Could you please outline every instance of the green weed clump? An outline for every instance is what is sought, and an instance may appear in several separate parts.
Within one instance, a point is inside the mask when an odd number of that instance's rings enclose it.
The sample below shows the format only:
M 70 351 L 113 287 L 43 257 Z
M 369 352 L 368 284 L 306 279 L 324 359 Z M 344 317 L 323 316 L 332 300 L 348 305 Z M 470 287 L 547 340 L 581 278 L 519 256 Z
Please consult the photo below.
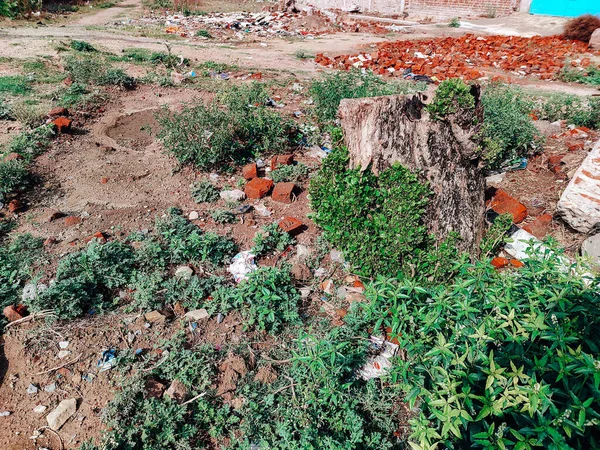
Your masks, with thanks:
M 81 52 L 85 52 L 89 53 L 93 52 L 97 52 L 97 50 L 94 46 L 89 43 L 85 41 L 77 40 L 73 40 L 70 44 L 70 48 L 76 51 Z
M 368 325 L 375 329 L 389 327 L 391 338 L 396 338 L 407 357 L 396 360 L 389 374 L 390 382 L 402 385 L 411 408 L 420 405 L 412 421 L 411 444 L 413 448 L 426 449 L 440 445 L 445 448 L 523 449 L 528 448 L 596 448 L 600 443 L 600 371 L 597 359 L 600 316 L 599 279 L 597 275 L 587 280 L 575 273 L 589 272 L 589 268 L 564 268 L 564 258 L 556 251 L 533 255 L 519 271 L 497 272 L 487 260 L 474 265 L 464 264 L 453 285 L 416 288 L 413 282 L 381 279 L 366 292 L 368 301 L 357 306 L 364 310 Z
M 210 215 L 213 220 L 217 223 L 222 224 L 234 223 L 236 219 L 235 218 L 235 214 L 227 210 L 221 209 L 217 209 L 212 211 Z
M 553 94 L 549 96 L 538 97 L 534 103 L 534 110 L 541 120 L 548 120 L 552 122 L 559 120 L 567 120 L 569 124 L 586 127 L 593 129 L 600 129 L 600 99 L 592 97 L 582 97 L 577 95 L 563 94 Z
M 20 75 L 8 75 L 4 76 L 0 76 L 0 93 L 15 95 L 24 95 L 28 93 L 32 90 L 31 81 L 26 76 Z
M 565 66 L 560 74 L 560 78 L 564 81 L 571 82 L 575 82 L 592 85 L 599 86 L 600 84 L 600 67 L 590 66 L 584 70 L 580 70 L 572 68 Z
M 128 48 L 123 51 L 123 54 L 121 60 L 129 61 L 142 64 L 163 65 L 166 67 L 171 68 L 175 67 L 181 63 L 184 65 L 189 65 L 189 60 L 185 57 L 182 62 L 178 56 L 163 52 L 152 51 L 142 48 Z
M 202 29 L 200 29 L 196 31 L 195 35 L 198 37 L 200 37 L 208 39 L 212 39 L 213 37 L 208 30 Z
M 386 82 L 381 78 L 371 72 L 362 73 L 356 69 L 348 72 L 339 71 L 331 74 L 325 75 L 323 79 L 313 82 L 310 88 L 310 93 L 314 101 L 315 108 L 314 110 L 318 120 L 324 123 L 332 121 L 336 118 L 339 105 L 341 100 L 347 98 L 358 98 L 397 94 L 408 94 L 420 91 L 426 88 L 424 84 L 408 82 Z
M 536 129 L 530 116 L 532 109 L 532 104 L 518 87 L 499 84 L 492 84 L 484 90 L 481 100 L 484 111 L 484 118 L 481 135 L 484 145 L 483 157 L 489 169 L 496 169 L 517 158 L 529 155 L 534 148 L 535 142 L 542 138 Z
M 135 88 L 136 82 L 134 78 L 126 74 L 123 70 L 112 67 L 107 60 L 90 56 L 84 57 L 74 56 L 70 55 L 65 58 L 65 69 L 74 83 L 78 83 L 85 86 L 90 85 L 112 85 L 121 87 L 125 89 L 131 89 Z
M 263 227 L 256 235 L 253 240 L 254 244 L 252 249 L 252 253 L 259 257 L 275 252 L 282 252 L 288 248 L 291 245 L 295 244 L 295 239 L 286 232 L 281 229 L 277 223 L 273 223 Z
M 269 96 L 266 86 L 259 83 L 253 83 L 249 85 L 235 86 L 220 93 L 214 102 L 207 104 L 188 105 L 181 113 L 175 113 L 165 110 L 158 118 L 161 128 L 159 135 L 166 149 L 170 151 L 183 163 L 191 163 L 202 169 L 212 169 L 219 168 L 223 170 L 244 161 L 249 157 L 268 153 L 276 153 L 285 150 L 290 141 L 291 123 L 276 112 L 268 108 L 265 104 Z
M 427 254 L 434 251 L 433 240 L 422 220 L 431 194 L 427 185 L 420 182 L 416 174 L 399 165 L 395 165 L 385 170 L 377 177 L 369 170 L 364 171 L 348 169 L 349 156 L 346 148 L 338 147 L 326 158 L 320 171 L 311 180 L 310 188 L 311 204 L 315 212 L 314 221 L 323 228 L 326 239 L 343 252 L 346 258 L 362 273 L 368 276 L 382 275 L 387 276 L 396 276 L 400 273 L 411 273 L 413 267 L 418 267 L 417 273 L 426 277 L 434 274 L 448 276 L 440 266 L 426 267 Z M 437 255 L 441 262 L 449 260 L 448 256 Z
M 191 195 L 193 199 L 196 203 L 212 203 L 217 201 L 220 197 L 220 192 L 217 187 L 213 185 L 210 181 L 199 181 L 201 182 L 194 183 L 191 187 Z
M 462 111 L 474 110 L 475 106 L 475 99 L 471 92 L 471 87 L 460 79 L 456 78 L 443 81 L 438 87 L 433 100 L 426 108 L 435 119 L 442 119 L 446 116 Z
M 270 174 L 271 179 L 276 183 L 283 182 L 299 182 L 307 178 L 310 171 L 309 167 L 302 163 L 297 163 L 292 165 L 287 165 L 281 166 L 272 171 Z

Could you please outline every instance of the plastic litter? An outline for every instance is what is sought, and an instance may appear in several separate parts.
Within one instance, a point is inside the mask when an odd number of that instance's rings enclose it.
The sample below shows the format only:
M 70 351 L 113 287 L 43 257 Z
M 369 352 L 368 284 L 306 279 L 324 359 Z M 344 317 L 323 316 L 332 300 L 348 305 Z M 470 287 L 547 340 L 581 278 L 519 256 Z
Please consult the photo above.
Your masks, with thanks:
M 113 349 L 109 349 L 102 352 L 101 357 L 98 361 L 99 372 L 107 371 L 113 368 L 116 364 L 116 351 Z
M 368 357 L 366 363 L 357 371 L 357 375 L 362 379 L 367 380 L 380 377 L 386 373 L 392 365 L 390 361 L 391 358 L 396 355 L 399 346 L 381 338 L 380 337 L 370 336 L 371 347 L 374 354 Z
M 247 275 L 254 271 L 258 269 L 254 261 L 255 255 L 250 251 L 242 251 L 233 257 L 232 262 L 226 270 L 234 276 L 234 280 L 238 283 L 248 278 Z
M 253 209 L 252 205 L 241 205 L 237 207 L 232 211 L 232 212 L 237 215 L 240 215 L 245 214 L 249 212 Z

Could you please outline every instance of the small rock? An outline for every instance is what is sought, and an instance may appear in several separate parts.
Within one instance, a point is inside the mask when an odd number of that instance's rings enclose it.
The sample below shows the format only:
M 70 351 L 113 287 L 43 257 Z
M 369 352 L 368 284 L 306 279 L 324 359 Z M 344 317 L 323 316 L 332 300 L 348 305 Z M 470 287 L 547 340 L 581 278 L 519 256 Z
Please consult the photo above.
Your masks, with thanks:
M 50 110 L 48 114 L 49 117 L 65 116 L 69 116 L 69 112 L 66 108 L 62 107 L 55 107 Z
M 188 217 L 191 221 L 200 219 L 199 218 L 199 213 L 196 211 L 191 211 Z
M 11 415 L 11 412 L 9 411 L 3 411 L 1 412 L 0 413 L 0 417 L 6 417 Z
M 306 264 L 299 263 L 292 266 L 291 271 L 292 276 L 297 280 L 302 281 L 309 281 L 312 277 L 312 273 L 310 269 Z
M 56 431 L 60 429 L 69 419 L 77 410 L 77 400 L 73 398 L 61 401 L 57 407 L 51 412 L 46 417 L 48 425 L 50 428 Z
M 207 312 L 207 310 L 203 308 L 187 312 L 184 317 L 191 321 L 199 321 L 207 318 L 211 315 Z
M 21 207 L 21 204 L 17 199 L 10 201 L 8 205 L 8 211 L 10 212 L 14 212 L 18 211 Z
M 56 387 L 57 387 L 55 382 L 45 386 L 44 389 L 45 392 L 52 393 L 56 391 Z
M 310 286 L 306 286 L 299 289 L 301 296 L 302 299 L 305 299 L 309 297 L 312 290 Z
M 225 317 L 222 313 L 218 313 L 217 318 L 217 323 L 219 324 L 223 322 L 224 321 L 224 317 Z
M 588 238 L 582 243 L 582 247 L 581 249 L 582 255 L 589 257 L 595 264 L 600 264 L 600 234 L 596 234 Z
M 147 322 L 152 323 L 163 323 L 166 321 L 166 317 L 164 315 L 157 311 L 151 311 L 153 312 L 146 313 L 144 317 Z
M 41 293 L 48 289 L 48 285 L 41 283 L 37 284 L 33 283 L 28 283 L 24 286 L 21 297 L 23 302 L 26 303 L 36 299 Z
M 47 410 L 47 406 L 43 405 L 37 405 L 33 410 L 34 413 L 38 414 L 42 414 Z
M 257 177 L 257 164 L 255 163 L 252 163 L 248 164 L 242 168 L 242 175 L 244 179 L 249 180 L 250 180 Z
M 155 380 L 149 379 L 146 383 L 145 388 L 146 386 L 145 398 L 155 398 L 160 399 L 165 391 L 167 386 Z
M 335 287 L 333 281 L 330 279 L 326 280 L 324 280 L 320 285 L 321 290 L 325 293 L 331 295 L 332 295 Z
M 63 359 L 70 355 L 71 353 L 70 351 L 66 350 L 63 350 L 59 351 L 58 355 L 57 355 L 59 359 Z
M 504 179 L 506 175 L 506 172 L 502 172 L 502 173 L 491 175 L 487 177 L 486 178 L 486 185 L 490 186 L 495 186 L 501 184 Z
M 59 348 L 62 349 L 66 349 L 69 345 L 69 341 L 60 341 L 59 344 Z
M 164 395 L 174 400 L 178 403 L 182 403 L 187 395 L 187 389 L 185 385 L 178 380 L 174 380 L 169 387 L 164 393 Z
M 222 191 L 220 192 L 220 196 L 223 200 L 227 201 L 238 202 L 243 200 L 247 197 L 245 192 L 238 189 L 233 189 L 235 190 L 228 190 Z
M 39 389 L 36 385 L 32 384 L 30 384 L 27 389 L 27 394 L 37 394 L 39 390 Z
M 175 277 L 182 279 L 189 280 L 192 276 L 194 272 L 192 268 L 188 266 L 180 266 L 176 269 L 175 273 Z
M 65 224 L 65 226 L 69 227 L 77 225 L 81 223 L 82 221 L 81 217 L 75 216 L 69 216 L 67 217 L 66 217 L 64 222 Z
M 599 50 L 600 50 L 600 28 L 597 28 L 592 34 L 591 39 L 590 37 L 589 45 L 590 49 Z

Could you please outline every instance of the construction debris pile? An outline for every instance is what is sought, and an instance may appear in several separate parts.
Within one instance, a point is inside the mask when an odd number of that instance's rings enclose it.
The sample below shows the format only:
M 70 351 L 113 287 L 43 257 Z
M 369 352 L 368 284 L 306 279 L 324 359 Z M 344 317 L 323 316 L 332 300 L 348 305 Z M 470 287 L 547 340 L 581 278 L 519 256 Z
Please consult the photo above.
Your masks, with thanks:
M 324 66 L 343 69 L 360 68 L 370 69 L 379 75 L 404 76 L 408 73 L 433 77 L 439 80 L 458 77 L 468 80 L 478 79 L 485 75 L 484 71 L 494 72 L 496 70 L 508 71 L 520 76 L 534 74 L 543 79 L 551 79 L 557 76 L 567 60 L 589 51 L 588 45 L 582 42 L 565 40 L 558 36 L 545 37 L 537 36 L 530 38 L 511 36 L 478 36 L 468 34 L 461 37 L 448 37 L 432 39 L 388 42 L 379 44 L 376 52 L 353 55 L 342 55 L 331 58 L 319 53 L 316 57 L 316 62 Z M 575 67 L 588 67 L 591 63 L 589 57 L 571 61 Z

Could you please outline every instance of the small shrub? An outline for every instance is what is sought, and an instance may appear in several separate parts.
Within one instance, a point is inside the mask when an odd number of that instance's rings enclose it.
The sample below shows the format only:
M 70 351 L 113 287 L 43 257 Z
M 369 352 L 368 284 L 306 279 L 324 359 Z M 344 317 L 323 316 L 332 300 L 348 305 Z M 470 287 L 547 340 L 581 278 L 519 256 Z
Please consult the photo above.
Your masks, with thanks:
M 21 75 L 9 75 L 7 76 L 0 76 L 0 92 L 9 94 L 14 95 L 25 95 L 31 91 L 31 84 L 30 80 L 26 77 Z
M 72 40 L 74 41 L 71 41 L 70 46 L 73 50 L 80 52 L 85 52 L 89 53 L 93 52 L 97 52 L 97 49 L 94 47 L 89 43 L 85 41 L 76 40 Z
M 0 99 L 0 120 L 15 120 L 14 116 L 13 115 L 13 108 L 11 104 L 7 102 L 3 99 Z
M 69 76 L 74 83 L 80 83 L 84 85 L 92 84 L 96 84 L 96 80 L 105 72 L 105 66 L 98 58 L 89 56 L 89 57 L 66 56 L 64 62 L 65 69 Z
M 483 260 L 493 255 L 498 249 L 506 237 L 507 233 L 513 224 L 513 218 L 510 212 L 497 216 L 496 218 L 486 233 L 480 244 L 481 255 L 480 256 Z
M 452 28 L 458 28 L 461 26 L 460 19 L 458 18 L 454 18 L 449 22 L 448 26 Z
M 567 120 L 570 124 L 587 127 L 593 129 L 600 129 L 600 99 L 589 97 L 582 97 L 577 95 L 563 94 L 553 94 L 546 97 L 541 97 L 536 100 L 534 108 L 540 119 L 553 122 L 559 120 Z
M 212 39 L 213 37 L 208 30 L 202 29 L 198 30 L 197 30 L 195 34 L 198 37 L 200 37 L 208 39 Z
M 293 284 L 288 270 L 271 267 L 262 267 L 248 275 L 248 279 L 243 281 L 234 288 L 219 288 L 212 294 L 213 300 L 204 306 L 211 312 L 227 312 L 236 308 L 244 318 L 244 328 L 256 328 L 260 330 L 265 330 L 275 333 L 284 324 L 300 324 L 300 317 L 298 311 L 300 296 Z
M 307 178 L 308 174 L 310 173 L 310 169 L 306 165 L 302 163 L 297 163 L 297 164 L 281 166 L 271 172 L 270 176 L 272 180 L 276 183 L 283 182 L 299 182 Z
M 590 14 L 586 14 L 570 20 L 564 26 L 563 37 L 566 39 L 579 40 L 588 43 L 594 31 L 600 27 L 600 18 Z
M 191 186 L 191 195 L 193 199 L 196 203 L 211 203 L 215 202 L 220 198 L 219 191 L 210 181 L 203 181 L 195 183 Z
M 304 50 L 300 49 L 301 50 L 297 50 L 294 55 L 295 55 L 296 58 L 301 60 L 312 59 L 314 58 L 314 55 Z
M 444 80 L 438 87 L 433 100 L 427 107 L 428 110 L 433 117 L 437 119 L 442 119 L 446 116 L 457 113 L 461 110 L 474 110 L 475 106 L 475 99 L 471 92 L 471 88 L 465 82 L 457 78 Z
M 25 161 L 19 160 L 13 160 L 11 161 L 0 161 L 0 200 L 5 195 L 18 190 L 22 189 L 28 185 L 29 175 Z
M 134 78 L 128 75 L 121 69 L 109 69 L 97 78 L 97 84 L 102 85 L 111 85 L 118 86 L 127 90 L 131 90 L 135 88 L 136 82 Z
M 310 88 L 310 93 L 313 97 L 315 108 L 315 113 L 319 121 L 324 123 L 335 120 L 341 99 L 348 98 L 357 98 L 396 94 L 407 94 L 416 92 L 424 89 L 424 85 L 410 82 L 386 82 L 381 78 L 371 72 L 362 73 L 356 70 L 345 72 L 340 71 L 325 75 L 323 79 L 313 82 Z
M 55 136 L 54 125 L 50 124 L 48 125 L 43 125 L 32 130 L 27 130 L 20 133 L 11 140 L 7 147 L 7 153 L 13 152 L 19 154 L 24 157 L 27 162 L 34 157 L 40 155 L 43 151 L 47 149 L 50 144 L 51 138 Z
M 213 220 L 217 223 L 222 224 L 234 223 L 236 221 L 235 216 L 232 212 L 222 209 L 217 209 L 212 211 L 210 215 Z
M 218 168 L 222 170 L 244 161 L 250 156 L 255 156 L 267 152 L 276 152 L 284 150 L 289 142 L 291 124 L 277 113 L 267 108 L 265 103 L 269 96 L 265 86 L 257 82 L 250 85 L 235 86 L 221 93 L 216 101 L 207 105 L 203 104 L 188 106 L 180 113 L 175 113 L 165 110 L 158 118 L 161 128 L 159 136 L 165 147 L 170 151 L 183 163 L 192 163 L 202 169 L 213 169 Z
M 189 65 L 189 60 L 185 57 L 182 62 L 178 56 L 162 52 L 155 52 L 142 48 L 130 48 L 124 50 L 124 54 L 121 59 L 128 61 L 131 61 L 139 63 L 149 63 L 155 65 L 161 64 L 169 68 L 175 67 L 181 63 L 184 65 Z
M 568 66 L 565 66 L 560 74 L 560 78 L 565 81 L 570 82 L 575 82 L 592 85 L 600 85 L 600 67 L 589 66 L 588 68 L 584 69 L 569 68 Z
M 489 169 L 496 169 L 516 158 L 529 155 L 536 141 L 542 139 L 533 123 L 530 113 L 533 107 L 532 103 L 519 88 L 506 85 L 496 84 L 486 87 L 481 99 L 484 111 L 484 118 L 481 136 L 487 145 L 488 151 L 484 151 L 483 157 Z
M 23 125 L 28 128 L 35 128 L 41 125 L 44 121 L 46 115 L 46 111 L 41 107 L 37 105 L 31 105 L 24 102 L 20 102 L 14 104 L 12 108 L 12 113 L 13 117 Z
M 275 251 L 282 252 L 297 241 L 286 232 L 281 229 L 277 223 L 273 223 L 263 227 L 256 235 L 253 240 L 254 244 L 252 251 L 257 257 L 264 256 Z

